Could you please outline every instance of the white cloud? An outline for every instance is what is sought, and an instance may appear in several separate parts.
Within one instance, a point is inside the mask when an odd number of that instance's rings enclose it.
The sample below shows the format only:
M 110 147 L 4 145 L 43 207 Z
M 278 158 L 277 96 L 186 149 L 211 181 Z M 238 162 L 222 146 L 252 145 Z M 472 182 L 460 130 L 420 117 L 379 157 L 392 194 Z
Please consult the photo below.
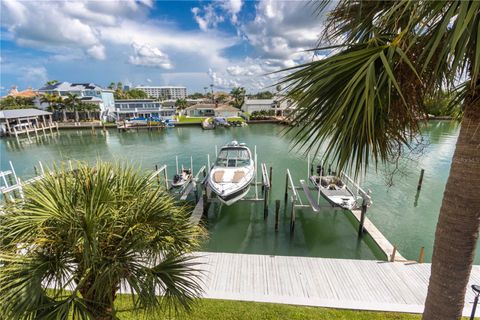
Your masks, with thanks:
M 88 49 L 86 50 L 87 54 L 96 59 L 101 60 L 105 60 L 106 56 L 105 51 L 105 47 L 101 44 L 97 44 L 99 45 L 95 45 Z
M 47 71 L 45 67 L 41 66 L 39 67 L 22 67 L 19 69 L 21 76 L 20 75 L 21 80 L 27 83 L 41 84 L 45 83 L 48 79 Z
M 216 28 L 218 24 L 224 21 L 224 17 L 216 13 L 216 8 L 213 3 L 208 4 L 210 5 L 205 6 L 201 9 L 198 7 L 191 8 L 191 12 L 193 13 L 195 21 L 196 21 L 202 31 L 207 31 L 211 28 Z
M 241 0 L 228 0 L 221 4 L 221 5 L 228 13 L 229 11 L 231 22 L 235 25 L 238 21 L 237 15 L 241 10 L 243 5 L 243 1 Z
M 136 65 L 145 66 L 156 67 L 165 69 L 169 69 L 174 68 L 167 54 L 163 53 L 160 49 L 152 46 L 148 44 L 144 44 L 132 43 L 132 47 L 134 51 L 133 55 L 129 56 L 129 63 Z

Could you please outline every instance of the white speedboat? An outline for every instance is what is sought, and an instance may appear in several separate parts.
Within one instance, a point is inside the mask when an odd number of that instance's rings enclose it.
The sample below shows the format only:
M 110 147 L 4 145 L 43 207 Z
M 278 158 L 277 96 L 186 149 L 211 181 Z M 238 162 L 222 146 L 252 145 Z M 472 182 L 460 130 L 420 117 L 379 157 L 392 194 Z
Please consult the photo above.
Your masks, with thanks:
M 174 188 L 178 188 L 182 186 L 186 183 L 191 180 L 192 176 L 191 170 L 189 169 L 183 169 L 181 173 L 179 174 L 175 174 L 172 181 L 172 187 Z
M 344 209 L 351 210 L 356 208 L 357 204 L 355 195 L 351 191 L 345 184 L 340 177 L 332 175 L 324 175 L 324 173 L 320 164 L 317 168 L 317 175 L 311 175 L 310 180 L 314 185 L 319 190 L 321 194 L 331 205 L 340 207 Z
M 215 163 L 211 169 L 208 178 L 208 184 L 212 192 L 216 194 L 220 200 L 227 205 L 230 205 L 242 198 L 248 193 L 251 183 L 255 176 L 255 166 L 250 149 L 243 143 L 240 144 L 236 141 L 232 141 L 231 143 L 221 148 Z

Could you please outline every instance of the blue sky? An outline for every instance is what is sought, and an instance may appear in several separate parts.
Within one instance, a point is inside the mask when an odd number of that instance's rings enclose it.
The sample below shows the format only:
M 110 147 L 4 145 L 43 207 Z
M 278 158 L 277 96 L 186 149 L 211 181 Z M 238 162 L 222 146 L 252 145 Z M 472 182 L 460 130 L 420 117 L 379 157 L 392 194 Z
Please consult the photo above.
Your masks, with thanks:
M 39 88 L 45 81 L 53 79 L 72 82 L 94 82 L 104 86 L 115 80 L 132 85 L 186 85 L 189 92 L 202 91 L 204 87 L 213 83 L 217 90 L 228 90 L 236 86 L 245 86 L 250 93 L 264 89 L 276 82 L 279 76 L 271 72 L 309 61 L 314 57 L 304 50 L 314 47 L 322 31 L 322 17 L 313 17 L 311 4 L 301 1 L 280 1 L 268 0 L 252 1 L 238 0 L 216 1 L 162 1 L 142 0 L 66 1 L 31 1 L 1 0 L 0 87 L 3 96 L 11 86 Z

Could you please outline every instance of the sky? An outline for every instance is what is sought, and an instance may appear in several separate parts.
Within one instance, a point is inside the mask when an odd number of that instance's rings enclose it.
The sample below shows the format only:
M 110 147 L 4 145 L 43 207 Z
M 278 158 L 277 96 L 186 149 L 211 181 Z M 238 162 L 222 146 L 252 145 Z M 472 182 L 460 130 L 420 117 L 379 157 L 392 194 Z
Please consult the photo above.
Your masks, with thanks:
M 2 96 L 14 85 L 23 90 L 28 87 L 39 88 L 48 80 L 75 82 L 93 82 L 103 86 L 119 81 L 130 86 L 143 85 L 177 85 L 186 86 L 189 93 L 204 92 L 204 88 L 213 84 L 215 90 L 228 91 L 233 87 L 242 86 L 250 92 L 272 89 L 281 74 L 273 72 L 317 59 L 307 50 L 316 46 L 321 35 L 323 16 L 316 16 L 311 3 L 302 1 L 281 1 L 269 0 L 251 1 L 239 0 L 217 1 L 162 1 L 140 0 L 68 1 L 34 1 L 0 0 L 0 87 Z

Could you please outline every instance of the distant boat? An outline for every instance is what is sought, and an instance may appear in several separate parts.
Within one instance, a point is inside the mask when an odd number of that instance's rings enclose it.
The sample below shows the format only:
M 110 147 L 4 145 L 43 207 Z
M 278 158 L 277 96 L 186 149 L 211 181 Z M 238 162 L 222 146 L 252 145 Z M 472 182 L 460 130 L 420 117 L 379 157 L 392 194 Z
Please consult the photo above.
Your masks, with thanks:
M 174 121 L 170 119 L 167 119 L 163 120 L 163 121 L 165 125 L 165 127 L 169 128 L 170 127 L 175 127 Z
M 243 198 L 248 193 L 251 183 L 255 176 L 255 166 L 250 149 L 244 144 L 239 144 L 236 140 L 222 147 L 219 152 L 215 163 L 211 169 L 208 178 L 208 184 L 213 193 L 217 195 L 220 201 L 227 205 L 230 205 Z
M 190 169 L 183 169 L 181 173 L 179 174 L 175 174 L 172 181 L 172 187 L 174 188 L 178 188 L 182 186 L 186 183 L 192 179 L 192 173 Z
M 148 119 L 143 117 L 133 117 L 126 120 L 124 121 L 128 124 L 144 124 L 146 125 L 148 121 Z
M 349 210 L 356 208 L 356 198 L 350 189 L 345 184 L 340 177 L 333 175 L 324 175 L 324 169 L 321 165 L 317 165 L 317 175 L 311 175 L 310 180 L 314 185 L 319 190 L 321 194 L 331 205 L 340 207 Z
M 201 124 L 203 129 L 207 130 L 214 129 L 215 129 L 215 124 L 212 118 L 206 118 Z

